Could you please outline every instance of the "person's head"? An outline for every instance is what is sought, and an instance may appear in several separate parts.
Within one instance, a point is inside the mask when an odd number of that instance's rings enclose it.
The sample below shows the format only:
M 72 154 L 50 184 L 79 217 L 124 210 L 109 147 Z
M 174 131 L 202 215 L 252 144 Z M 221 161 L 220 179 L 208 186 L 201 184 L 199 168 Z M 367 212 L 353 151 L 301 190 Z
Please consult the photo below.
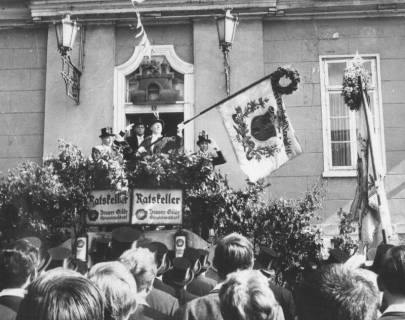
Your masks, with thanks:
M 239 272 L 231 273 L 228 277 L 226 281 L 221 287 L 219 294 L 221 312 L 224 320 L 270 320 L 277 319 L 282 311 L 274 296 L 269 286 L 268 281 L 259 271 L 249 270 L 245 270 Z
M 101 128 L 101 133 L 99 137 L 100 137 L 102 144 L 103 145 L 107 146 L 111 146 L 114 140 L 113 137 L 116 135 L 114 135 L 111 127 Z
M 136 123 L 134 126 L 134 130 L 136 135 L 140 136 L 144 135 L 145 131 L 145 125 L 142 123 Z
M 214 267 L 217 269 L 220 278 L 225 279 L 228 274 L 239 270 L 250 269 L 253 267 L 254 255 L 253 249 L 253 245 L 245 237 L 241 235 L 236 233 L 231 234 L 226 236 L 219 241 L 216 246 L 215 251 L 213 262 Z
M 104 320 L 104 299 L 98 288 L 90 281 L 75 271 L 60 268 L 56 268 L 45 273 L 34 281 L 28 287 L 27 293 L 21 303 L 17 316 L 17 320 L 92 320 L 97 319 Z
M 155 256 L 151 251 L 145 248 L 134 248 L 124 252 L 120 257 L 119 260 L 127 266 L 135 279 L 137 287 L 138 292 L 141 297 L 146 297 L 152 289 L 154 280 L 157 274 L 157 267 L 156 263 Z
M 324 320 L 376 320 L 380 300 L 378 290 L 372 281 L 368 280 L 368 275 L 364 274 L 365 270 L 348 268 L 341 264 L 331 264 L 313 273 L 313 276 L 308 278 L 304 284 L 297 291 L 297 302 L 298 316 L 303 320 L 315 319 Z
M 167 246 L 163 243 L 162 242 L 152 241 L 148 239 L 142 239 L 140 240 L 135 242 L 133 246 L 133 247 L 140 248 L 145 248 L 149 250 L 153 253 L 154 253 L 157 266 L 158 269 L 157 274 L 159 276 L 166 272 L 170 267 L 170 262 L 168 256 L 168 250 Z
M 88 277 L 101 291 L 104 295 L 106 306 L 105 316 L 115 320 L 126 320 L 131 314 L 135 312 L 137 304 L 136 299 L 137 287 L 134 278 L 126 266 L 125 266 L 120 262 L 115 261 L 111 262 L 104 262 L 94 265 L 89 272 Z
M 202 141 L 204 142 L 200 142 L 198 145 L 201 151 L 204 152 L 208 151 L 209 143 L 206 141 Z
M 153 134 L 157 135 L 162 133 L 163 127 L 161 122 L 154 122 L 151 126 L 150 128 L 152 133 Z
M 101 157 L 102 153 L 101 152 L 98 148 L 94 147 L 92 149 L 92 154 L 91 154 L 93 161 L 97 162 Z
M 7 249 L 3 249 L 0 253 L 0 288 L 25 288 L 30 282 L 34 280 L 37 274 L 39 263 L 39 254 L 38 249 L 33 246 L 26 241 L 22 240 L 18 240 Z
M 209 145 L 211 142 L 211 141 L 208 137 L 207 133 L 204 131 L 202 131 L 199 135 L 198 137 L 197 144 L 200 149 L 200 151 L 205 152 L 209 151 L 208 150 Z
M 380 290 L 386 294 L 405 297 L 405 246 L 401 245 L 388 249 L 384 255 L 379 266 L 378 283 Z

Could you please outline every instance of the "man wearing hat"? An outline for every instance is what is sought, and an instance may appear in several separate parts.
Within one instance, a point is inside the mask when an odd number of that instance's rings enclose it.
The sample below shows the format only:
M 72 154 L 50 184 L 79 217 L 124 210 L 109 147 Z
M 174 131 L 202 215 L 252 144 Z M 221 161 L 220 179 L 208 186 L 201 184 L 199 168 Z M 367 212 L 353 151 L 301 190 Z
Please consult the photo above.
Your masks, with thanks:
M 112 230 L 111 253 L 111 258 L 115 259 L 119 257 L 123 252 L 131 248 L 134 242 L 140 239 L 143 233 L 137 229 L 127 226 L 122 226 L 124 227 L 119 227 Z
M 271 279 L 274 272 L 274 270 L 272 270 L 272 266 L 276 263 L 280 256 L 280 254 L 272 249 L 267 247 L 261 246 L 259 253 L 255 260 L 254 269 L 259 269 L 263 275 L 269 279 L 269 286 L 273 293 L 277 301 L 280 305 L 283 310 L 285 320 L 294 320 L 296 316 L 296 309 L 292 293 L 288 290 L 275 284 Z
M 152 133 L 150 136 L 146 137 L 138 149 L 137 153 L 141 155 L 147 152 L 152 154 L 163 153 L 167 153 L 171 150 L 179 149 L 182 145 L 182 131 L 184 127 L 182 124 L 179 124 L 177 128 L 177 136 L 171 137 L 166 137 L 162 135 L 162 131 L 165 125 L 163 120 L 160 119 L 158 113 L 155 113 L 153 119 L 150 124 L 150 128 Z
M 136 152 L 144 140 L 145 138 L 145 126 L 143 122 L 142 118 L 138 118 L 132 125 L 131 135 L 126 138 L 126 140 L 131 148 L 135 152 Z
M 101 144 L 95 147 L 98 151 L 99 150 L 102 156 L 108 154 L 112 154 L 113 152 L 113 147 L 112 149 L 114 138 L 115 136 L 111 127 L 106 127 L 101 129 L 101 134 L 98 136 L 101 140 Z
M 191 265 L 190 261 L 186 258 L 182 257 L 178 257 L 173 259 L 173 267 L 168 272 L 164 274 L 163 278 L 164 282 L 168 284 L 173 287 L 176 291 L 176 296 L 178 299 L 181 306 L 192 300 L 197 298 L 199 296 L 194 295 L 187 291 L 187 286 L 193 281 L 194 277 L 194 272 Z
M 207 259 L 208 255 L 208 251 L 200 249 L 190 248 L 186 248 L 184 253 L 184 257 L 190 261 L 195 277 L 187 287 L 187 291 L 197 296 L 203 296 L 208 294 L 215 286 L 217 282 L 212 279 L 205 277 L 204 273 L 209 266 L 208 260 Z
M 208 156 L 212 159 L 212 163 L 215 167 L 215 165 L 220 165 L 226 163 L 226 161 L 221 151 L 218 146 L 214 140 L 209 138 L 207 133 L 203 130 L 199 135 L 198 137 L 197 144 L 200 150 L 199 150 L 197 154 Z M 210 144 L 214 152 L 210 151 L 209 150 Z

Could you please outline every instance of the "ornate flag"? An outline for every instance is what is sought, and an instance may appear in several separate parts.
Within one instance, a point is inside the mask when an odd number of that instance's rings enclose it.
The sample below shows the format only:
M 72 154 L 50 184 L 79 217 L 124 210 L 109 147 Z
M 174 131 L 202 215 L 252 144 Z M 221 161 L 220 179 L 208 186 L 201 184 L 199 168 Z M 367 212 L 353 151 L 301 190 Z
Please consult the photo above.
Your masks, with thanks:
M 253 182 L 268 175 L 292 158 L 303 152 L 296 137 L 292 126 L 285 109 L 280 93 L 273 89 L 278 82 L 279 78 L 275 82 L 274 74 L 267 77 L 233 95 L 218 106 L 242 171 L 248 176 L 249 180 Z M 298 73 L 295 72 L 297 77 L 294 84 L 294 79 L 290 77 L 293 90 L 289 93 L 296 89 L 297 82 L 299 81 Z M 280 76 L 289 76 L 287 73 Z M 289 70 L 279 68 L 285 71 Z M 285 89 L 289 87 L 281 87 Z

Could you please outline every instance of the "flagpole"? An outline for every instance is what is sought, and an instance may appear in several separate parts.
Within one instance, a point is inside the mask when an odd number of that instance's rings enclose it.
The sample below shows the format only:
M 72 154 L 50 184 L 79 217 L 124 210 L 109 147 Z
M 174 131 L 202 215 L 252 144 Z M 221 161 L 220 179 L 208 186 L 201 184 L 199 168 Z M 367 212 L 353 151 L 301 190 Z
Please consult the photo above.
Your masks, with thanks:
M 209 111 L 229 100 L 249 89 L 260 83 L 265 80 L 270 78 L 272 74 L 270 74 L 245 87 L 229 96 L 225 98 L 211 106 L 201 111 L 201 112 L 194 116 L 182 122 L 183 126 L 184 125 L 194 120 Z
M 362 80 L 359 75 L 358 81 L 360 85 L 360 89 L 362 94 L 362 100 L 368 134 L 370 152 L 371 158 L 372 168 L 375 179 L 374 183 L 376 184 L 375 186 L 377 198 L 378 209 L 382 225 L 382 230 L 383 242 L 387 244 L 387 228 L 390 228 L 385 218 L 381 214 L 384 209 L 382 205 L 380 185 L 384 182 L 382 180 L 381 171 L 382 167 L 379 160 L 376 155 L 377 143 L 375 135 L 374 126 L 372 120 L 373 119 L 371 114 L 366 93 L 362 85 Z

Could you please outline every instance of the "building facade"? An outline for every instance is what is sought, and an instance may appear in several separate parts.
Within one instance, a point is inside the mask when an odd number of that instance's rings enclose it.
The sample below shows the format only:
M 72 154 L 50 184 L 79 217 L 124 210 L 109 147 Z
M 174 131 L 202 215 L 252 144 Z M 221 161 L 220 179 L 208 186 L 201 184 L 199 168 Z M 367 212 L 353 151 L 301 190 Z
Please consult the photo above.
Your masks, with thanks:
M 381 147 L 380 155 L 386 174 L 385 181 L 392 221 L 398 233 L 405 233 L 405 113 L 405 10 L 405 1 L 393 0 L 343 1 L 321 0 L 184 1 L 178 0 L 147 0 L 138 6 L 151 45 L 154 63 L 145 62 L 136 38 L 136 15 L 130 0 L 79 0 L 75 1 L 53 0 L 9 1 L 1 2 L 0 22 L 0 170 L 4 172 L 23 160 L 42 161 L 44 157 L 56 152 L 59 138 L 79 145 L 87 155 L 98 140 L 100 127 L 112 126 L 116 132 L 138 117 L 148 118 L 156 110 L 173 126 L 226 97 L 222 51 L 218 47 L 218 38 L 214 16 L 222 15 L 225 8 L 230 8 L 239 15 L 240 20 L 230 55 L 231 77 L 231 93 L 276 70 L 277 66 L 292 65 L 300 72 L 301 82 L 297 91 L 283 100 L 304 152 L 268 177 L 269 182 L 268 197 L 296 198 L 320 179 L 326 181 L 327 196 L 322 213 L 323 228 L 327 234 L 335 234 L 338 219 L 336 214 L 339 209 L 348 210 L 356 188 L 356 129 L 355 114 L 348 111 L 340 94 L 343 71 L 347 62 L 358 52 L 363 58 L 372 76 L 371 105 Z M 83 67 L 80 83 L 80 102 L 78 106 L 65 93 L 65 83 L 61 76 L 61 58 L 57 50 L 54 23 L 68 13 L 82 25 L 83 31 L 72 52 L 72 60 L 75 65 L 81 56 Z M 221 148 L 228 162 L 219 168 L 235 187 L 243 187 L 245 178 L 240 170 L 218 111 L 212 110 L 185 127 L 185 148 L 192 151 L 199 131 L 206 130 Z

